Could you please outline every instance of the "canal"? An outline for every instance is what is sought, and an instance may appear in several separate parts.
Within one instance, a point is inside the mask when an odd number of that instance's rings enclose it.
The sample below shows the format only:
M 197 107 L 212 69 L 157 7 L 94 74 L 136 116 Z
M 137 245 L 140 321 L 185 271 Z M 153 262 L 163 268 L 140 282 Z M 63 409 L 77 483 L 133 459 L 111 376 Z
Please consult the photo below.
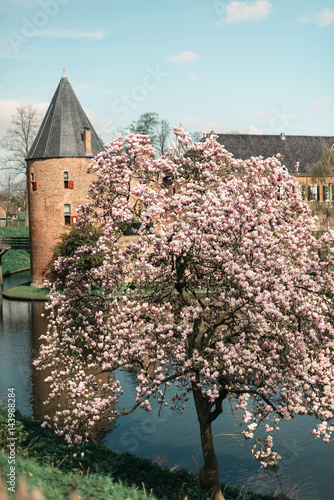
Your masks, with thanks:
M 297 417 L 289 422 L 283 422 L 280 432 L 276 434 L 277 451 L 284 457 L 276 474 L 266 472 L 251 456 L 252 440 L 248 441 L 240 440 L 235 436 L 240 430 L 229 408 L 225 404 L 223 415 L 214 423 L 215 445 L 220 466 L 222 480 L 234 486 L 243 485 L 250 490 L 263 493 L 279 491 L 282 486 L 285 493 L 293 499 L 312 500 L 327 500 L 334 499 L 333 467 L 334 463 L 334 442 L 327 444 L 314 438 L 310 433 L 315 423 L 313 417 Z M 116 451 L 129 451 L 137 455 L 157 460 L 167 467 L 181 466 L 198 473 L 202 463 L 198 424 L 193 404 L 189 403 L 183 415 L 179 415 L 166 408 L 159 413 L 159 408 L 153 405 L 153 411 L 149 414 L 139 409 L 134 414 L 118 419 L 112 427 L 104 426 L 102 441 Z M 46 397 L 47 389 L 40 372 L 35 372 L 32 367 L 32 359 L 37 356 L 40 335 L 46 331 L 47 321 L 41 316 L 44 310 L 44 304 L 40 302 L 23 302 L 3 299 L 0 314 L 0 400 L 6 403 L 7 387 L 15 387 L 16 391 L 17 408 L 26 415 L 38 417 L 43 413 L 42 401 Z M 135 391 L 136 381 L 134 376 L 123 372 L 118 374 L 126 390 L 120 401 L 120 405 L 126 407 Z M 5 283 L 6 288 L 28 281 L 30 277 L 27 273 L 6 278 Z

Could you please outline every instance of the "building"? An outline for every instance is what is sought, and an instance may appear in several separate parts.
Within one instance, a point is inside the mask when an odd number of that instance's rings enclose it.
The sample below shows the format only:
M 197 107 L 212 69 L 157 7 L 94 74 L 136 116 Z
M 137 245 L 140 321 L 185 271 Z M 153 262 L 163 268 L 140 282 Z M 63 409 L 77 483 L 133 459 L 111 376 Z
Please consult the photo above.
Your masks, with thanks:
M 244 160 L 253 157 L 261 156 L 265 158 L 280 155 L 281 164 L 300 182 L 303 198 L 308 202 L 313 214 L 318 216 L 317 230 L 326 230 L 330 227 L 334 227 L 334 198 L 333 177 L 326 175 L 315 175 L 315 171 L 311 167 L 322 160 L 328 151 L 334 150 L 334 137 L 328 136 L 298 136 L 281 134 L 277 135 L 237 134 L 218 134 L 217 141 L 237 158 Z
M 33 286 L 42 286 L 51 262 L 53 254 L 53 249 L 61 234 L 65 232 L 67 227 L 76 223 L 77 217 L 76 208 L 85 203 L 88 188 L 92 181 L 91 175 L 87 173 L 87 168 L 93 156 L 103 150 L 104 146 L 82 108 L 64 72 L 52 99 L 33 144 L 26 159 L 29 184 L 29 220 L 31 244 L 31 280 Z
M 33 286 L 41 286 L 52 261 L 53 248 L 68 226 L 75 224 L 77 219 L 76 209 L 85 202 L 88 188 L 92 181 L 91 175 L 87 173 L 87 167 L 93 157 L 104 149 L 103 143 L 92 126 L 81 106 L 64 72 L 44 118 L 35 140 L 26 158 L 29 183 L 29 218 L 31 245 L 31 278 Z M 309 202 L 313 212 L 319 216 L 318 230 L 334 226 L 333 189 L 333 178 L 324 178 L 315 180 L 308 170 L 308 166 L 317 162 L 323 157 L 324 151 L 334 147 L 334 137 L 325 137 L 268 135 L 218 134 L 218 142 L 236 157 L 244 160 L 254 156 L 270 157 L 280 154 L 282 163 L 300 182 L 303 195 Z

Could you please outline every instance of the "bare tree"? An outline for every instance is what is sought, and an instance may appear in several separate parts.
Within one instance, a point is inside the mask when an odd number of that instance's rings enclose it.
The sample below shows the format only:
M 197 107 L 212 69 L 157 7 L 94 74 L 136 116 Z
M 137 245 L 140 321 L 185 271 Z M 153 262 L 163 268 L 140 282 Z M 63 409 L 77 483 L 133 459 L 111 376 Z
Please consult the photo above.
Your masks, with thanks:
M 191 132 L 192 141 L 195 143 L 195 142 L 199 142 L 203 139 L 204 135 L 204 133 L 199 131 L 193 131 L 195 132 Z
M 6 226 L 8 226 L 9 216 L 11 204 L 15 203 L 16 207 L 18 198 L 24 198 L 25 186 L 26 186 L 25 177 L 18 173 L 14 170 L 5 169 L 2 173 L 0 177 L 0 196 L 3 202 L 4 207 L 6 212 Z
M 158 152 L 161 157 L 166 151 L 169 145 L 170 140 L 171 128 L 169 122 L 165 119 L 161 119 L 158 124 L 157 127 L 157 136 L 156 143 Z
M 151 143 L 156 149 L 159 156 L 162 156 L 166 151 L 169 144 L 169 139 L 171 132 L 171 128 L 167 119 L 160 119 L 158 113 L 152 112 L 147 112 L 139 116 L 138 121 L 134 121 L 130 124 L 129 128 L 132 133 L 149 135 L 151 139 Z
M 1 147 L 6 150 L 7 156 L 5 157 L 6 167 L 15 170 L 20 173 L 26 173 L 26 164 L 25 159 L 34 140 L 40 124 L 40 116 L 35 108 L 30 105 L 25 106 L 19 106 L 11 119 L 11 124 L 1 142 Z
M 25 159 L 26 158 L 34 140 L 40 124 L 41 118 L 36 109 L 31 105 L 17 107 L 15 114 L 11 117 L 11 125 L 7 130 L 0 144 L 6 153 L 1 162 L 2 169 L 11 170 L 19 174 L 23 174 L 27 177 L 27 169 Z M 28 203 L 27 188 L 26 186 L 25 195 L 26 220 L 28 223 Z
M 323 181 L 330 178 L 334 176 L 334 149 L 330 148 L 324 143 L 323 146 L 323 156 L 319 161 L 314 164 L 308 166 L 308 171 L 311 175 L 314 180 Z

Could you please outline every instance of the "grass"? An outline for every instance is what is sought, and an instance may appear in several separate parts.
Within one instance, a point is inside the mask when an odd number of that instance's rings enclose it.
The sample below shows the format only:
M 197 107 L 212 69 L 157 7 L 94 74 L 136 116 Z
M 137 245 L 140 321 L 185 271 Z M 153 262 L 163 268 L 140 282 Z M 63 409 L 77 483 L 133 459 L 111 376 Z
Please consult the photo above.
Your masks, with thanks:
M 19 285 L 8 289 L 3 292 L 3 294 L 6 298 L 13 299 L 40 300 L 47 300 L 48 296 L 49 290 L 48 288 L 36 288 L 30 287 L 30 283 L 26 283 L 28 284 Z
M 0 237 L 29 237 L 29 228 L 28 226 L 25 226 L 21 227 L 0 227 Z
M 30 254 L 25 250 L 8 250 L 4 255 L 2 259 L 3 271 L 4 276 L 17 272 L 24 269 L 30 268 Z M 0 237 L 29 237 L 29 227 L 0 227 Z
M 25 250 L 8 250 L 4 255 L 2 259 L 3 271 L 4 276 L 12 274 L 16 272 L 30 268 L 30 254 Z
M 47 500 L 67 500 L 71 492 L 75 491 L 80 494 L 83 499 L 88 500 L 99 499 L 130 500 L 154 499 L 155 497 L 140 490 L 125 485 L 120 482 L 116 482 L 110 477 L 101 477 L 98 475 L 90 475 L 82 471 L 79 473 L 74 472 L 66 474 L 55 467 L 40 465 L 35 461 L 23 458 L 18 456 L 15 461 L 15 466 L 16 478 L 23 477 L 27 480 L 30 489 L 35 488 L 39 488 L 43 493 Z M 4 453 L 0 451 L 0 468 L 4 477 L 9 473 L 9 467 L 8 460 Z
M 123 500 L 127 498 L 133 500 L 145 498 L 172 500 L 182 500 L 187 496 L 189 500 L 204 500 L 208 498 L 206 492 L 201 486 L 197 475 L 192 474 L 185 469 L 170 470 L 162 467 L 150 460 L 140 458 L 128 453 L 118 454 L 109 449 L 106 445 L 89 443 L 82 448 L 85 455 L 81 458 L 74 458 L 63 439 L 50 430 L 41 428 L 40 423 L 16 411 L 16 435 L 18 439 L 16 443 L 16 467 L 17 477 L 23 474 L 29 481 L 29 485 L 39 487 L 43 492 L 48 500 L 59 500 L 67 498 L 69 491 L 74 488 L 78 489 L 84 499 L 100 498 L 98 500 L 117 499 Z M 7 409 L 4 405 L 0 404 L 0 457 L 0 466 L 3 477 L 6 477 L 8 466 L 5 454 L 8 442 L 7 417 Z M 241 488 L 232 488 L 227 485 L 221 484 L 226 500 L 272 500 L 273 496 L 248 493 Z M 152 491 L 154 496 L 144 493 Z

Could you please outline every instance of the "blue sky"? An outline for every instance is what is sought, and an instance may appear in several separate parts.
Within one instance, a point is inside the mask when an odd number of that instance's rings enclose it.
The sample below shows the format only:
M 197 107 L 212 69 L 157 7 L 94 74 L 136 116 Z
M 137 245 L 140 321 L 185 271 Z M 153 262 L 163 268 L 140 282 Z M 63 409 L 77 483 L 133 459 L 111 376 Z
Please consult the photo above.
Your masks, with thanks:
M 32 104 L 44 113 L 65 68 L 68 79 L 96 129 L 106 142 L 115 130 L 124 129 L 143 112 L 154 111 L 174 125 L 180 123 L 189 130 L 227 132 L 312 135 L 334 135 L 333 105 L 334 101 L 334 0 L 259 0 L 241 1 L 219 0 L 141 0 L 0 0 L 0 138 L 7 127 L 17 105 Z

